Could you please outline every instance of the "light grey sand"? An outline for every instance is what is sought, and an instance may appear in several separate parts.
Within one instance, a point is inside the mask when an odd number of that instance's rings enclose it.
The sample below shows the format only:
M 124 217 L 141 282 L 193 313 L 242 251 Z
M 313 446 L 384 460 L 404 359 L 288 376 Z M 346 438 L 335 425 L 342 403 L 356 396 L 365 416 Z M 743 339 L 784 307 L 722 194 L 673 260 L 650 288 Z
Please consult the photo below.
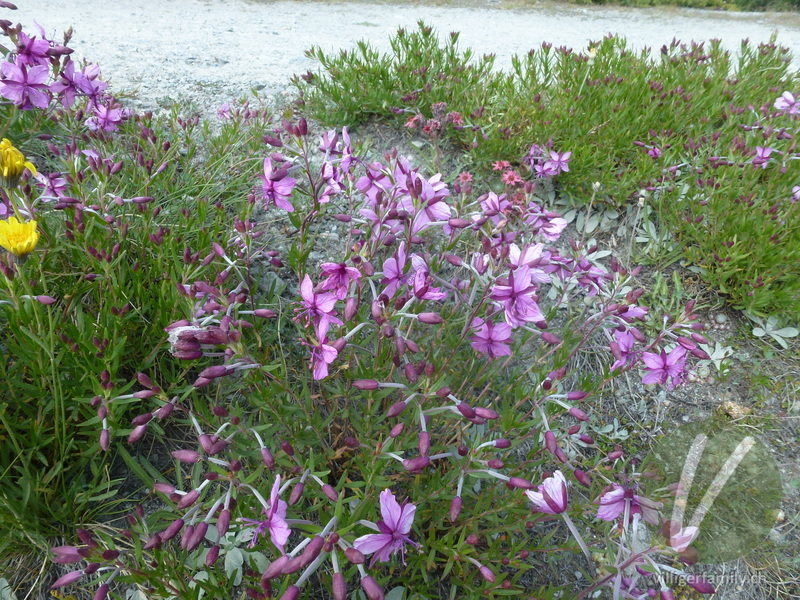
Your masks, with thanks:
M 351 47 L 357 39 L 366 39 L 380 49 L 389 50 L 388 37 L 400 27 L 414 28 L 420 18 L 443 34 L 460 30 L 462 47 L 471 47 L 478 53 L 495 53 L 498 67 L 509 68 L 511 56 L 539 46 L 544 41 L 579 49 L 611 32 L 624 35 L 635 48 L 651 47 L 656 50 L 675 37 L 684 41 L 720 38 L 726 48 L 736 51 L 745 36 L 755 43 L 767 41 L 775 31 L 779 43 L 792 48 L 795 68 L 800 69 L 800 14 L 787 15 L 680 10 L 632 9 L 541 4 L 526 10 L 491 8 L 450 8 L 403 4 L 391 4 L 234 0 L 134 0 L 123 3 L 104 0 L 18 0 L 19 11 L 0 10 L 0 17 L 22 23 L 27 32 L 35 33 L 34 20 L 59 40 L 64 29 L 73 26 L 75 57 L 100 64 L 115 90 L 137 90 L 140 108 L 156 107 L 161 98 L 189 95 L 210 112 L 223 102 L 245 95 L 254 87 L 270 101 L 291 93 L 290 77 L 318 66 L 303 54 L 313 44 L 328 50 Z

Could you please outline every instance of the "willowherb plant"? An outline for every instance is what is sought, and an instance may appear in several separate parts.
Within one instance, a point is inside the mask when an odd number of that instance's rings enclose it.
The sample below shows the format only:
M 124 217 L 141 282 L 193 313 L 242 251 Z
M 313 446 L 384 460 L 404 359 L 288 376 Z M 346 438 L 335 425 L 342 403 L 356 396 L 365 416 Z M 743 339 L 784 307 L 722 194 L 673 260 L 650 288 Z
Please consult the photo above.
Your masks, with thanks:
M 611 587 L 617 597 L 641 597 L 638 577 L 624 570 L 632 565 L 655 570 L 659 563 L 649 558 L 664 545 L 642 552 L 601 537 L 621 514 L 624 528 L 637 526 L 639 516 L 657 524 L 657 502 L 638 497 L 633 479 L 621 473 L 623 449 L 604 450 L 583 428 L 593 418 L 587 400 L 617 375 L 643 367 L 643 382 L 675 385 L 682 382 L 688 354 L 705 359 L 692 302 L 672 320 L 665 318 L 650 340 L 642 330 L 649 309 L 636 303 L 643 291 L 632 288 L 633 275 L 614 259 L 606 266 L 580 238 L 561 243 L 567 223 L 538 197 L 536 175 L 553 177 L 568 169 L 570 153 L 534 146 L 528 160 L 533 178 L 501 176 L 504 192 L 475 195 L 464 177 L 451 191 L 439 173 L 428 178 L 395 151 L 374 162 L 359 158 L 346 131 L 328 131 L 315 144 L 303 119 L 273 130 L 263 138 L 269 149 L 253 193 L 243 201 L 235 223 L 214 242 L 209 264 L 225 264 L 212 280 L 199 273 L 178 285 L 186 314 L 165 328 L 171 359 L 189 365 L 180 378 L 161 383 L 141 372 L 129 386 L 140 390 L 99 400 L 156 402 L 132 420 L 129 444 L 143 440 L 153 419 L 188 425 L 187 440 L 171 451 L 176 473 L 165 479 L 139 468 L 160 495 L 162 508 L 154 515 L 132 514 L 129 531 L 117 539 L 82 536 L 85 545 L 56 548 L 59 563 L 89 563 L 56 582 L 63 586 L 85 576 L 99 586 L 96 597 L 104 598 L 114 583 L 136 582 L 152 598 L 216 596 L 240 584 L 252 598 L 318 596 L 322 587 L 339 600 L 357 585 L 369 599 L 383 598 L 385 586 L 401 582 L 418 594 L 437 595 L 442 585 L 467 596 L 494 589 L 518 589 L 535 553 L 572 548 L 547 537 L 533 541 L 517 523 L 537 524 L 560 514 L 586 558 L 586 576 L 594 582 L 582 596 L 602 585 Z M 298 286 L 288 303 L 265 303 L 251 274 L 257 262 L 285 265 L 275 254 L 257 249 L 253 240 L 270 237 L 266 224 L 254 214 L 262 208 L 291 222 L 285 257 Z M 344 256 L 316 265 L 308 258 L 325 231 L 346 239 Z M 592 550 L 616 545 L 614 573 L 597 572 Z M 601 353 L 595 373 L 578 372 L 579 360 L 589 352 Z M 606 485 L 599 512 L 590 505 L 598 494 L 597 481 Z M 524 491 L 542 514 L 533 522 Z M 567 503 L 569 481 L 579 485 Z

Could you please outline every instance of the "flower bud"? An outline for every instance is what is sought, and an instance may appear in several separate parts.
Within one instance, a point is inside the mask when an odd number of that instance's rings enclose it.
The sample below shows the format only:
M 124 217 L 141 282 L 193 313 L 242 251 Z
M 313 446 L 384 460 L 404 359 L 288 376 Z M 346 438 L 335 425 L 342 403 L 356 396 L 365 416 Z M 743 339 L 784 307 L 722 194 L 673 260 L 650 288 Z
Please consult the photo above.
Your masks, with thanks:
M 588 415 L 583 411 L 577 408 L 573 407 L 569 409 L 571 415 L 580 421 L 588 421 L 589 419 Z
M 422 456 L 427 456 L 430 449 L 430 434 L 426 431 L 422 431 L 419 436 L 418 450 Z
M 526 490 L 530 489 L 534 489 L 534 485 L 529 481 L 525 479 L 517 477 L 511 477 L 508 482 L 508 485 L 514 488 L 526 489 Z
M 541 335 L 542 340 L 548 344 L 555 345 L 559 344 L 561 341 L 560 339 L 551 333 L 545 331 Z
M 267 468 L 271 470 L 274 468 L 275 464 L 274 458 L 272 454 L 269 449 L 265 447 L 260 450 L 263 463 Z
M 476 416 L 476 412 L 470 406 L 463 402 L 460 402 L 456 407 L 459 412 L 466 418 L 471 419 Z
M 262 582 L 270 580 L 282 575 L 284 566 L 290 561 L 288 555 L 283 555 L 270 563 L 262 576 Z
M 129 435 L 128 439 L 128 443 L 131 444 L 138 442 L 142 438 L 146 432 L 147 428 L 146 424 L 134 427 Z
M 280 598 L 280 600 L 298 600 L 300 593 L 300 589 L 296 585 L 292 584 L 287 589 Z
M 461 511 L 462 505 L 462 498 L 459 496 L 455 496 L 451 502 L 449 513 L 449 518 L 452 523 L 456 522 Z
M 144 550 L 148 550 L 160 547 L 164 540 L 162 538 L 160 534 L 156 533 L 147 540 L 143 547 Z
M 378 389 L 380 383 L 373 379 L 361 379 L 353 382 L 354 387 L 360 390 L 373 390 Z
M 162 542 L 165 542 L 171 539 L 177 535 L 181 530 L 185 524 L 183 519 L 177 519 L 171 523 L 164 532 L 160 534 Z
M 68 564 L 80 562 L 85 558 L 79 554 L 77 548 L 73 546 L 58 546 L 50 549 L 56 556 L 50 560 L 55 563 L 60 564 Z
M 346 600 L 347 596 L 347 588 L 345 580 L 343 575 L 339 572 L 335 572 L 333 575 L 332 584 L 333 594 L 334 600 Z
M 323 493 L 325 494 L 327 498 L 333 502 L 337 502 L 339 498 L 339 494 L 331 485 L 327 484 L 323 484 L 322 489 Z
M 365 556 L 358 550 L 353 547 L 349 547 L 345 549 L 345 555 L 348 560 L 351 564 L 364 564 L 365 560 Z
M 695 590 L 702 594 L 712 594 L 716 591 L 712 584 L 696 575 L 691 575 L 685 579 L 686 583 Z
M 188 463 L 198 463 L 201 457 L 200 454 L 196 451 L 186 449 L 182 450 L 178 450 L 171 452 L 172 456 L 181 462 Z
M 217 520 L 216 527 L 218 532 L 220 536 L 224 536 L 227 532 L 229 528 L 231 516 L 230 510 L 226 509 L 223 509 L 220 514 Z
M 583 471 L 579 469 L 575 469 L 573 472 L 575 477 L 578 482 L 587 487 L 591 487 L 591 481 L 588 475 Z
M 205 561 L 205 566 L 210 567 L 214 565 L 218 558 L 220 549 L 219 545 L 214 544 L 209 550 L 206 556 Z
M 387 412 L 387 416 L 391 418 L 395 417 L 401 414 L 405 409 L 407 405 L 407 401 L 399 401 L 391 406 Z
M 420 471 L 427 467 L 431 463 L 430 459 L 426 456 L 421 456 L 411 459 L 407 459 L 403 461 L 403 466 L 406 470 L 414 472 L 415 471 Z
M 619 445 L 615 445 L 615 450 L 611 452 L 607 455 L 607 459 L 610 460 L 616 460 L 622 457 L 624 453 Z
M 398 423 L 394 426 L 392 428 L 389 433 L 390 437 L 395 438 L 399 436 L 403 431 L 405 426 L 405 423 L 401 422 L 402 423 Z
M 407 379 L 412 383 L 416 383 L 418 380 L 418 376 L 413 364 L 411 363 L 407 363 L 404 368 L 404 373 Z
M 384 594 L 382 589 L 372 577 L 366 574 L 361 580 L 361 586 L 369 600 L 384 600 Z
M 83 570 L 77 570 L 66 574 L 55 581 L 50 587 L 50 589 L 53 589 L 71 584 L 79 580 L 83 574 Z
M 484 407 L 475 407 L 474 410 L 476 417 L 489 420 L 497 420 L 500 416 L 498 412 Z
M 177 506 L 178 509 L 183 509 L 189 507 L 199 498 L 200 492 L 195 489 L 184 495 L 178 503 Z
M 295 505 L 301 498 L 304 490 L 305 483 L 301 481 L 294 485 L 289 497 L 288 504 L 291 506 Z
M 439 314 L 431 312 L 426 312 L 418 314 L 418 320 L 424 324 L 435 325 L 444 322 L 444 320 Z
M 486 566 L 482 566 L 478 569 L 481 575 L 487 582 L 491 583 L 495 583 L 495 576 L 493 572 Z
M 558 446 L 556 440 L 555 436 L 552 431 L 549 430 L 544 433 L 545 448 L 551 453 L 554 454 Z
M 195 528 L 191 536 L 187 541 L 185 549 L 190 552 L 197 548 L 203 541 L 209 526 L 206 521 L 201 521 Z
M 100 448 L 104 451 L 108 451 L 110 444 L 110 433 L 108 429 L 103 429 L 100 434 L 99 444 Z

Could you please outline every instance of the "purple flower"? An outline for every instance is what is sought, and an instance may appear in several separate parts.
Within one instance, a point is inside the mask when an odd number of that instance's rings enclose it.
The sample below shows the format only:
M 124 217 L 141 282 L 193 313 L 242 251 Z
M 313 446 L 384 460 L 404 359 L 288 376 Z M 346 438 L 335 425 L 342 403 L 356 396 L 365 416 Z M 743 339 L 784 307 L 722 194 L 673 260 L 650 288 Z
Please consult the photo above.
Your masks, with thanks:
M 571 159 L 571 152 L 560 153 L 552 151 L 549 154 L 551 159 L 547 161 L 544 166 L 554 171 L 556 175 L 562 172 L 568 172 L 569 168 L 568 164 Z
M 543 164 L 535 164 L 533 167 L 535 174 L 537 178 L 547 178 L 552 177 L 558 174 L 559 172 L 555 167 L 553 163 L 548 161 Z
M 316 293 L 310 277 L 306 274 L 300 286 L 302 300 L 300 309 L 296 309 L 299 314 L 295 317 L 295 321 L 305 320 L 306 324 L 310 322 L 314 325 L 316 334 L 319 339 L 324 338 L 331 324 L 343 325 L 342 321 L 332 314 L 333 309 L 337 300 L 337 296 L 331 293 Z
M 217 109 L 217 118 L 221 120 L 226 120 L 232 117 L 229 102 L 225 102 Z
M 566 228 L 567 224 L 566 220 L 561 217 L 556 213 L 546 212 L 535 202 L 531 202 L 528 207 L 527 213 L 524 219 L 531 227 L 534 233 L 540 234 L 547 240 L 552 242 L 558 240 L 562 231 Z
M 800 101 L 796 100 L 795 96 L 787 90 L 780 97 L 775 100 L 774 105 L 775 108 L 789 115 L 799 114 L 800 110 Z
M 611 351 L 613 355 L 617 360 L 611 366 L 610 371 L 627 366 L 635 360 L 636 355 L 632 350 L 636 341 L 633 335 L 628 330 L 624 331 L 614 330 L 614 339 L 611 343 Z
M 645 352 L 642 357 L 647 373 L 643 376 L 642 381 L 645 385 L 657 384 L 668 385 L 668 389 L 672 389 L 682 381 L 686 362 L 687 350 L 678 344 L 668 355 L 663 349 L 660 354 Z
M 635 514 L 641 514 L 643 520 L 654 525 L 659 523 L 658 509 L 662 507 L 661 503 L 653 501 L 635 494 L 633 488 L 626 488 L 614 483 L 612 489 L 601 496 L 599 501 L 600 505 L 598 509 L 597 517 L 606 521 L 614 521 L 625 511 L 626 505 L 630 505 L 629 512 L 631 517 Z
M 321 266 L 322 273 L 327 277 L 320 284 L 320 290 L 330 290 L 338 299 L 342 299 L 346 296 L 349 285 L 351 281 L 357 281 L 361 276 L 360 271 L 354 267 L 349 267 L 344 263 L 323 263 Z
M 480 202 L 480 203 L 485 215 L 491 219 L 497 226 L 502 220 L 504 211 L 512 205 L 506 198 L 506 194 L 502 194 L 498 196 L 493 192 L 489 192 Z
M 661 155 L 661 151 L 658 147 L 654 146 L 647 151 L 647 154 L 653 158 L 654 159 L 658 159 Z
M 543 483 L 538 486 L 538 493 L 528 489 L 525 493 L 540 512 L 551 514 L 561 514 L 565 512 L 568 504 L 568 498 L 566 480 L 562 472 L 558 469 L 552 476 L 545 479 Z
M 796 186 L 794 186 L 792 191 L 793 195 L 791 201 L 792 203 L 800 202 L 800 185 Z
M 414 295 L 418 298 L 426 300 L 439 301 L 446 298 L 446 293 L 437 288 L 432 285 L 433 280 L 431 276 L 429 267 L 423 258 L 413 253 L 411 257 L 412 266 L 414 270 L 412 281 Z
M 0 68 L 3 78 L 0 82 L 0 95 L 10 100 L 23 111 L 35 107 L 45 109 L 49 106 L 50 98 L 48 85 L 44 83 L 49 77 L 49 67 L 42 65 L 33 66 L 29 69 L 24 65 L 19 65 L 9 62 L 3 62 Z
M 256 525 L 250 545 L 251 548 L 256 545 L 259 535 L 269 532 L 272 542 L 282 554 L 284 551 L 284 547 L 290 535 L 290 529 L 286 521 L 287 506 L 286 502 L 278 498 L 280 487 L 280 475 L 277 475 L 271 491 L 269 503 L 264 506 L 264 512 L 266 519 L 262 520 L 258 520 L 243 518 L 242 521 L 248 523 Z
M 31 38 L 25 32 L 20 32 L 17 44 L 17 56 L 16 63 L 19 65 L 33 66 L 40 65 L 49 65 L 49 59 L 47 52 L 50 48 L 50 43 L 45 40 L 36 40 L 35 37 Z
M 290 212 L 294 212 L 294 207 L 288 200 L 292 193 L 296 180 L 288 176 L 288 172 L 285 168 L 281 168 L 273 173 L 272 160 L 268 156 L 264 161 L 264 174 L 259 176 L 262 180 L 262 191 L 265 201 L 265 206 L 274 203 L 277 207 Z
M 316 345 L 308 345 L 311 351 L 311 364 L 314 380 L 320 380 L 328 377 L 328 365 L 332 363 L 338 356 L 338 352 L 335 347 L 327 344 L 327 338 L 323 337 L 321 342 Z
M 752 159 L 752 163 L 754 167 L 760 167 L 765 170 L 770 160 L 770 156 L 773 151 L 772 147 L 764 147 L 756 146 L 756 156 Z
M 374 554 L 370 564 L 370 569 L 377 562 L 388 562 L 392 554 L 399 550 L 404 564 L 405 545 L 410 544 L 415 547 L 419 546 L 408 537 L 413 521 L 416 509 L 415 505 L 406 502 L 400 507 L 390 489 L 385 489 L 380 495 L 380 507 L 382 520 L 377 522 L 376 526 L 380 533 L 376 534 L 367 534 L 356 539 L 353 544 L 356 549 L 364 554 Z
M 82 92 L 75 73 L 75 61 L 69 60 L 62 71 L 58 74 L 59 80 L 50 85 L 50 91 L 60 96 L 62 104 L 67 109 L 71 108 L 75 101 L 77 95 Z
M 40 173 L 35 177 L 37 187 L 42 188 L 42 195 L 39 200 L 48 201 L 58 199 L 64 196 L 69 184 L 65 178 L 63 178 L 61 173 L 55 172 L 48 174 Z
M 507 356 L 511 354 L 511 350 L 507 343 L 511 341 L 511 326 L 506 323 L 501 323 L 495 324 L 491 322 L 486 322 L 479 318 L 475 318 L 472 323 L 472 328 L 476 330 L 474 335 L 470 338 L 471 346 L 477 351 L 487 355 L 492 359 L 501 356 Z
M 391 299 L 401 285 L 406 285 L 410 277 L 404 273 L 406 267 L 407 257 L 405 247 L 405 243 L 401 242 L 394 256 L 383 262 L 383 274 L 384 276 L 380 284 L 386 286 L 383 292 Z
M 75 80 L 79 88 L 89 99 L 92 103 L 96 104 L 100 103 L 100 99 L 102 95 L 108 87 L 106 83 L 98 79 L 101 72 L 99 65 L 90 64 L 83 67 L 81 71 L 75 74 Z
M 101 103 L 92 105 L 92 109 L 94 114 L 86 119 L 85 123 L 88 128 L 93 131 L 101 130 L 109 132 L 116 131 L 126 115 L 123 109 Z
M 490 298 L 503 304 L 506 320 L 513 329 L 529 322 L 537 322 L 545 320 L 544 316 L 532 296 L 536 288 L 532 283 L 530 269 L 526 266 L 521 266 L 510 272 L 505 284 L 496 282 L 491 291 Z
M 549 283 L 551 280 L 549 275 L 537 267 L 548 264 L 551 254 L 550 252 L 542 252 L 543 247 L 543 243 L 538 243 L 532 246 L 526 246 L 521 249 L 515 244 L 511 243 L 508 248 L 508 258 L 511 268 L 516 268 L 522 266 L 526 266 L 530 268 L 532 281 L 539 283 Z

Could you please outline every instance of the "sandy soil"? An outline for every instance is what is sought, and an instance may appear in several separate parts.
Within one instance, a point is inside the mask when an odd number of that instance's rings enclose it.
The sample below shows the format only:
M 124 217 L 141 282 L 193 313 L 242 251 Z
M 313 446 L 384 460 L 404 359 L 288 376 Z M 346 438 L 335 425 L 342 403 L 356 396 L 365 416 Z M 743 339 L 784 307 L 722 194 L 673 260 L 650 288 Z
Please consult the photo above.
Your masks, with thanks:
M 420 18 L 440 32 L 461 31 L 461 43 L 480 53 L 496 53 L 498 68 L 509 68 L 512 55 L 525 52 L 545 41 L 578 49 L 610 32 L 624 35 L 635 48 L 659 48 L 674 37 L 684 41 L 720 38 L 725 47 L 735 51 L 745 36 L 753 42 L 768 41 L 774 31 L 780 43 L 792 48 L 796 67 L 800 70 L 800 15 L 677 10 L 636 9 L 540 4 L 526 10 L 491 8 L 496 2 L 486 1 L 486 8 L 373 3 L 306 2 L 249 0 L 138 0 L 124 3 L 105 0 L 18 0 L 19 11 L 2 11 L 0 17 L 22 23 L 27 32 L 35 33 L 34 20 L 58 40 L 65 29 L 74 27 L 72 43 L 76 57 L 100 64 L 115 90 L 137 90 L 139 108 L 154 108 L 162 98 L 189 96 L 210 112 L 223 102 L 246 95 L 254 88 L 269 101 L 291 93 L 290 77 L 317 67 L 303 52 L 314 44 L 328 50 L 351 46 L 362 38 L 381 49 L 388 49 L 388 37 L 399 27 L 413 27 Z

